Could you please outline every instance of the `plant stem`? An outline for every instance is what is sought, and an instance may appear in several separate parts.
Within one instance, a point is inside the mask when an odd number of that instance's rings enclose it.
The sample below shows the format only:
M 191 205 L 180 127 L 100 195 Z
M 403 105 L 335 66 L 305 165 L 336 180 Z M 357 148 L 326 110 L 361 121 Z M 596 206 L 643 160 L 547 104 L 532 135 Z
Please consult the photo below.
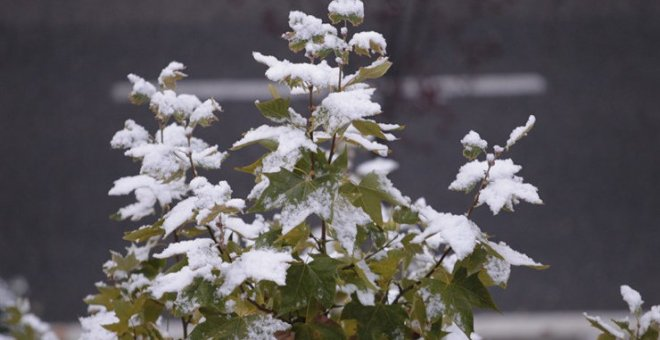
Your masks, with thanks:
M 190 163 L 191 169 L 193 176 L 193 178 L 197 177 L 197 173 L 195 165 L 192 157 L 191 140 L 191 136 L 187 136 L 188 146 L 188 158 Z
M 332 138 L 331 145 L 329 153 L 328 162 L 328 164 L 331 164 L 334 153 L 336 141 L 336 133 L 334 133 Z

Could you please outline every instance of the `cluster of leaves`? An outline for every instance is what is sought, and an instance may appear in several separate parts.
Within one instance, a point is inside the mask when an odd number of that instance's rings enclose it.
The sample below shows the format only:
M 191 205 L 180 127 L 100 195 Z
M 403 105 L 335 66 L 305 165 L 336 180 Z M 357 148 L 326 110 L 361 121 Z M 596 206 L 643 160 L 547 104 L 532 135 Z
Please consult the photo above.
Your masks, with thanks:
M 125 254 L 115 253 L 103 267 L 109 282 L 97 284 L 98 294 L 87 297 L 91 315 L 81 319 L 85 338 L 165 338 L 169 336 L 161 323 L 163 317 L 181 319 L 185 337 L 196 339 L 248 338 L 252 339 L 441 338 L 450 333 L 471 337 L 474 331 L 473 312 L 475 308 L 497 309 L 486 287 L 506 286 L 511 266 L 545 267 L 502 243 L 494 243 L 470 218 L 474 208 L 485 203 L 496 214 L 522 201 L 541 203 L 536 188 L 516 176 L 522 167 L 500 157 L 532 128 L 534 117 L 512 133 L 505 147 L 495 146 L 490 154 L 485 141 L 472 131 L 461 141 L 468 161 L 449 188 L 474 194 L 465 214 L 439 213 L 422 199 L 414 201 L 400 193 L 387 177 L 387 171 L 371 164 L 360 168 L 373 170 L 357 173 L 351 170 L 351 154 L 360 149 L 385 157 L 400 125 L 380 123 L 371 118 L 381 112 L 381 106 L 370 100 L 375 90 L 365 82 L 383 76 L 391 65 L 386 56 L 386 40 L 377 32 L 356 32 L 349 37 L 349 24 L 355 27 L 364 21 L 363 3 L 358 0 L 333 0 L 328 7 L 330 19 L 337 27 L 299 11 L 289 13 L 290 32 L 283 34 L 293 52 L 303 51 L 309 62 L 295 63 L 254 52 L 254 59 L 267 66 L 266 77 L 289 87 L 291 96 L 304 96 L 308 104 L 297 112 L 293 100 L 283 97 L 272 87 L 273 99 L 256 103 L 256 107 L 272 124 L 252 129 L 233 145 L 232 151 L 258 144 L 265 148 L 265 154 L 253 163 L 238 169 L 254 176 L 256 184 L 248 196 L 249 210 L 244 199 L 231 199 L 231 190 L 226 181 L 213 185 L 197 173 L 199 168 L 218 169 L 226 154 L 192 136 L 196 126 L 211 125 L 220 106 L 211 99 L 202 102 L 194 96 L 175 93 L 176 82 L 185 76 L 183 65 L 173 62 L 161 72 L 158 88 L 138 76 L 128 75 L 134 87 L 130 97 L 135 104 L 149 104 L 160 129 L 152 135 L 132 120 L 113 137 L 112 147 L 126 149 L 125 154 L 141 162 L 140 174 L 116 181 L 110 195 L 135 194 L 137 202 L 119 210 L 116 218 L 138 220 L 156 213 L 156 220 L 124 235 L 132 243 Z M 368 65 L 350 68 L 351 54 L 379 57 Z M 250 224 L 243 219 L 250 214 L 256 214 Z
M 660 339 L 660 305 L 652 306 L 650 310 L 644 313 L 642 309 L 643 300 L 639 293 L 627 285 L 622 285 L 620 289 L 622 297 L 629 307 L 630 312 L 630 316 L 619 320 L 611 320 L 615 326 L 610 325 L 597 316 L 592 316 L 584 313 L 585 317 L 594 328 L 598 329 L 601 333 L 598 338 L 600 340 L 615 340 L 619 339 L 638 340 L 655 340 Z

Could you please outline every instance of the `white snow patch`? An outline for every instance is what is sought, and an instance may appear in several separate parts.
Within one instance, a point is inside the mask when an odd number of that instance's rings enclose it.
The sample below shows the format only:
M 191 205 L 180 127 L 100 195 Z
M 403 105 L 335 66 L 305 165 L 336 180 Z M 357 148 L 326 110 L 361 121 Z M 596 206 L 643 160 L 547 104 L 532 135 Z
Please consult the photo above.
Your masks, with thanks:
M 271 281 L 281 286 L 286 285 L 286 272 L 290 265 L 289 262 L 293 261 L 292 256 L 287 253 L 269 249 L 253 249 L 243 254 L 231 263 L 224 263 L 221 271 L 224 278 L 224 283 L 219 289 L 219 293 L 223 295 L 228 295 L 246 279 L 252 279 L 256 281 L 260 281 L 264 280 Z

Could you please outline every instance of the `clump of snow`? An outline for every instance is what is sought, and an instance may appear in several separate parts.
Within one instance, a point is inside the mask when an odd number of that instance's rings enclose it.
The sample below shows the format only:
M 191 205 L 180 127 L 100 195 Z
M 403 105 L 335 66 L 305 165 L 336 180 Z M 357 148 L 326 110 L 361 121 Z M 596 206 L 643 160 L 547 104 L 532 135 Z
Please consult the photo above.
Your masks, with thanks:
M 119 320 L 114 311 L 108 311 L 104 309 L 89 316 L 79 318 L 82 330 L 82 333 L 79 339 L 82 340 L 113 340 L 117 338 L 116 334 L 104 328 L 103 325 L 110 325 L 119 322 Z
M 140 77 L 134 74 L 128 74 L 127 77 L 131 84 L 133 84 L 132 91 L 130 95 L 132 96 L 139 95 L 149 98 L 157 91 L 156 87 L 154 85 Z
M 293 126 L 278 126 L 274 127 L 266 125 L 262 125 L 256 129 L 252 129 L 245 134 L 242 139 L 233 144 L 234 149 L 241 148 L 258 142 L 267 141 L 277 142 L 277 149 L 263 158 L 262 163 L 262 172 L 267 173 L 279 172 L 281 168 L 291 171 L 302 155 L 301 149 L 306 149 L 316 153 L 317 146 L 307 135 L 304 129 Z
M 243 254 L 232 263 L 223 263 L 221 270 L 224 281 L 218 292 L 223 295 L 228 295 L 246 279 L 252 279 L 256 281 L 260 281 L 264 280 L 271 281 L 281 286 L 286 285 L 286 272 L 290 266 L 289 262 L 294 261 L 290 254 L 269 249 L 253 249 Z
M 214 112 L 217 111 L 222 111 L 221 106 L 213 99 L 208 99 L 202 103 L 195 108 L 190 115 L 189 119 L 191 124 L 194 125 L 211 121 L 216 119 Z
M 525 125 L 517 127 L 512 131 L 508 140 L 506 144 L 506 149 L 508 149 L 512 146 L 519 140 L 525 136 L 532 128 L 535 123 L 536 119 L 534 115 L 530 115 Z
M 195 204 L 198 198 L 194 197 L 189 197 L 177 203 L 164 217 L 163 228 L 165 231 L 165 237 L 189 220 L 193 217 L 194 213 Z
M 174 200 L 181 198 L 187 191 L 184 180 L 181 179 L 165 183 L 146 175 L 140 175 L 136 176 L 124 177 L 115 181 L 108 194 L 112 196 L 126 195 L 134 191 L 137 202 L 121 208 L 118 212 L 119 217 L 122 219 L 130 218 L 131 220 L 136 221 L 144 217 L 154 213 L 154 206 L 157 202 L 161 207 L 169 204 Z
M 361 176 L 365 176 L 371 172 L 375 172 L 380 174 L 387 175 L 392 172 L 399 168 L 399 164 L 395 161 L 390 159 L 378 157 L 360 164 L 356 169 L 356 173 Z
M 209 280 L 213 280 L 212 270 L 220 268 L 223 263 L 213 240 L 206 238 L 201 238 L 173 243 L 172 243 L 160 253 L 154 255 L 155 258 L 166 258 L 185 253 L 188 260 L 188 264 L 176 272 L 164 274 L 159 274 L 153 282 L 150 290 L 155 297 L 160 298 L 165 292 L 176 292 L 180 291 L 192 283 L 195 278 L 200 277 Z
M 367 150 L 375 153 L 382 157 L 386 157 L 389 152 L 389 148 L 385 145 L 369 139 L 373 137 L 365 137 L 354 127 L 351 124 L 344 133 L 344 139 L 348 142 L 359 146 Z
M 360 18 L 364 18 L 364 6 L 362 1 L 358 0 L 332 0 L 328 6 L 328 11 L 331 13 L 335 13 L 342 16 L 346 17 L 355 16 Z
M 187 75 L 181 71 L 185 70 L 185 66 L 180 62 L 172 61 L 162 70 L 158 78 L 159 84 L 164 87 L 169 83 L 169 79 L 180 77 L 184 77 Z
M 298 41 L 305 41 L 313 39 L 315 37 L 325 36 L 327 34 L 336 34 L 337 32 L 335 27 L 329 24 L 324 24 L 322 20 L 311 15 L 308 15 L 300 11 L 291 11 L 289 14 L 289 25 L 295 34 L 295 39 Z
M 142 145 L 149 142 L 149 133 L 140 125 L 136 123 L 133 120 L 129 119 L 125 121 L 124 129 L 117 132 L 113 136 L 110 144 L 112 148 L 117 149 L 127 149 Z
M 242 218 L 237 217 L 233 217 L 223 216 L 222 223 L 224 227 L 237 233 L 243 237 L 249 239 L 255 239 L 267 229 L 268 225 L 265 221 L 262 215 L 256 215 L 254 221 L 250 224 L 246 223 Z
M 515 204 L 522 200 L 535 204 L 542 204 L 543 202 L 538 195 L 536 187 L 527 183 L 523 183 L 523 178 L 515 175 L 523 168 L 513 163 L 511 159 L 495 160 L 488 173 L 488 182 L 485 187 L 481 190 L 477 206 L 486 203 L 494 214 L 498 214 L 501 209 L 505 208 L 512 211 Z M 489 167 L 487 161 L 482 161 L 474 160 L 464 165 L 460 168 L 455 180 L 450 184 L 449 189 L 459 191 L 469 191 L 478 183 L 486 177 L 486 173 Z
M 660 328 L 660 305 L 654 306 L 640 318 L 639 325 L 640 333 L 645 334 L 651 325 L 655 325 L 655 327 Z
M 635 314 L 640 312 L 643 302 L 641 295 L 638 292 L 627 285 L 621 285 L 620 290 L 621 294 L 624 300 L 628 305 L 631 313 Z
M 541 267 L 545 266 L 544 265 L 535 261 L 528 256 L 512 249 L 507 244 L 503 242 L 495 243 L 491 241 L 488 241 L 488 246 L 494 250 L 497 253 L 508 263 L 515 266 Z
M 481 231 L 476 224 L 463 215 L 456 215 L 445 213 L 439 213 L 425 203 L 424 199 L 420 199 L 412 206 L 413 210 L 418 212 L 421 223 L 427 227 L 422 232 L 413 238 L 412 243 L 418 243 L 425 242 L 432 248 L 437 249 L 442 244 L 448 244 L 460 260 L 472 253 L 481 235 Z
M 275 82 L 284 82 L 289 84 L 291 88 L 300 87 L 304 89 L 312 85 L 315 90 L 324 89 L 335 85 L 339 75 L 339 69 L 330 67 L 324 59 L 319 64 L 301 63 L 292 63 L 287 60 L 279 60 L 272 56 L 266 56 L 258 52 L 253 52 L 254 59 L 258 62 L 267 65 L 268 69 L 265 74 L 268 79 Z
M 385 38 L 379 33 L 372 31 L 367 31 L 365 32 L 361 32 L 355 33 L 351 39 L 348 44 L 350 47 L 362 50 L 369 51 L 383 55 L 386 53 L 386 49 L 387 45 Z
M 477 132 L 472 130 L 462 138 L 460 142 L 464 147 L 464 148 L 470 151 L 474 148 L 485 150 L 488 144 L 487 141 L 483 140 Z
M 321 104 L 313 114 L 316 122 L 324 125 L 325 131 L 330 134 L 334 134 L 337 131 L 345 127 L 353 121 L 378 114 L 382 111 L 379 104 L 371 101 L 371 98 L 375 90 L 367 88 L 359 88 L 349 91 L 335 92 L 328 95 L 321 103 Z

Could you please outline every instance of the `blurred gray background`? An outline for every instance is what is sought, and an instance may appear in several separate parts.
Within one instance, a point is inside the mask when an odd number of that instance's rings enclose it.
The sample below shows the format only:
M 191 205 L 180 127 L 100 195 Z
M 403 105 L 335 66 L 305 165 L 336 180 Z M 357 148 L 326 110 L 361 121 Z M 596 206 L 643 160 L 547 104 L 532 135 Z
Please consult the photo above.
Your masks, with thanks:
M 508 290 L 493 290 L 503 311 L 625 309 L 617 288 L 624 282 L 639 290 L 649 304 L 660 304 L 660 216 L 659 201 L 660 149 L 660 2 L 635 0 L 531 1 L 517 0 L 366 1 L 366 23 L 357 29 L 383 32 L 394 65 L 379 94 L 385 113 L 378 119 L 407 125 L 391 148 L 401 167 L 390 178 L 410 198 L 425 197 L 437 210 L 462 213 L 471 198 L 446 190 L 463 161 L 458 140 L 472 128 L 493 144 L 504 144 L 512 127 L 523 124 L 531 112 L 538 118 L 534 132 L 513 149 L 511 157 L 524 168 L 520 175 L 538 187 L 545 206 L 520 205 L 514 214 L 503 213 L 494 217 L 482 207 L 474 217 L 482 229 L 551 267 L 545 271 L 514 269 Z M 128 117 L 153 128 L 151 113 L 112 96 L 112 91 L 131 71 L 152 80 L 171 59 L 186 63 L 191 80 L 263 79 L 264 67 L 251 60 L 252 50 L 296 60 L 279 35 L 287 30 L 287 11 L 297 8 L 325 19 L 326 1 L 206 0 L 202 1 L 0 0 L 0 213 L 0 277 L 24 276 L 31 284 L 30 298 L 47 320 L 69 321 L 84 313 L 83 297 L 94 291 L 93 283 L 104 278 L 100 265 L 109 258 L 108 248 L 120 250 L 127 244 L 120 238 L 133 224 L 109 221 L 108 216 L 133 198 L 106 197 L 114 179 L 136 173 L 138 166 L 109 147 L 109 140 Z M 208 141 L 226 149 L 249 128 L 266 122 L 250 102 L 219 93 L 215 98 L 225 107 L 219 123 L 201 133 Z M 260 151 L 255 148 L 232 153 L 220 172 L 205 174 L 214 179 L 227 178 L 238 196 L 245 195 L 252 186 L 251 176 L 232 171 L 232 167 L 251 163 Z M 492 79 L 491 86 L 482 90 L 461 87 L 461 79 Z M 443 87 L 426 80 L 443 75 Z

